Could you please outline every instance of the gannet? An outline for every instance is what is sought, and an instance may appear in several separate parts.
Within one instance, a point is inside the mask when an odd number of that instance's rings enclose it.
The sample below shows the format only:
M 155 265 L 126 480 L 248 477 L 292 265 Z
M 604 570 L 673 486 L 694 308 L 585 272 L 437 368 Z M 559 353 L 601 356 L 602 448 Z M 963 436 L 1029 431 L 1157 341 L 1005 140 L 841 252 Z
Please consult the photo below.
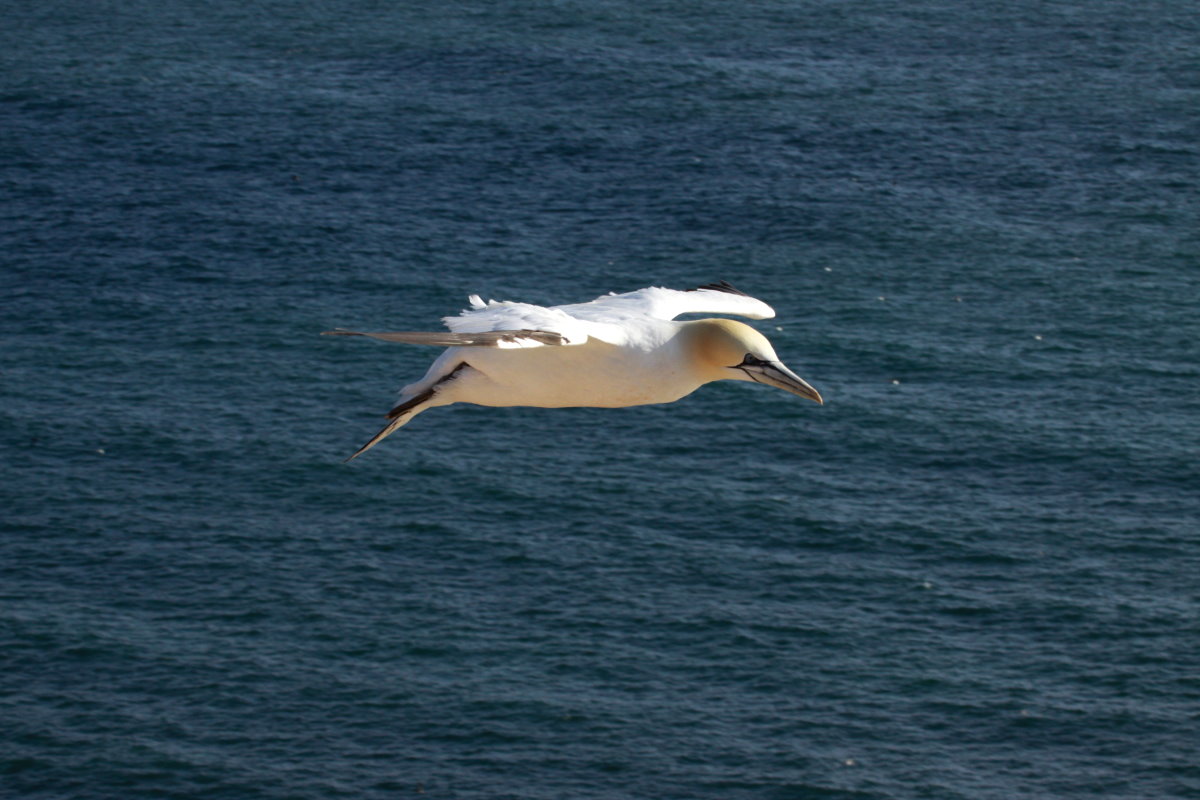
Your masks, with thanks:
M 679 315 L 694 313 L 730 314 L 755 319 L 774 318 L 773 308 L 723 281 L 683 291 L 654 287 L 603 296 L 589 302 L 548 307 L 469 296 L 470 308 L 442 319 L 450 332 L 360 332 L 338 329 L 322 335 L 364 336 L 386 341 L 446 347 L 421 379 L 402 388 L 397 404 L 387 414 L 388 423 L 346 461 L 362 455 L 422 411 L 459 402 L 485 406 L 580 407 L 620 407 L 674 402 L 713 380 L 735 380 L 762 383 L 823 403 L 820 393 L 780 362 L 768 339 L 747 324 L 723 318 L 675 321 Z

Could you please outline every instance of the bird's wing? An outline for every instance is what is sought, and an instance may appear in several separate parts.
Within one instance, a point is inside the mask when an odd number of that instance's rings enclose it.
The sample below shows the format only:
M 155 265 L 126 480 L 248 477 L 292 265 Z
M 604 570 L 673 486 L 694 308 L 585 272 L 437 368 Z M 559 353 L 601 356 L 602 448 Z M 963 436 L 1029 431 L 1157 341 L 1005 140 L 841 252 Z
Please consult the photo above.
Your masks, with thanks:
M 597 333 L 596 326 L 571 316 L 557 307 L 546 307 L 525 303 L 489 300 L 486 304 L 475 294 L 468 299 L 472 306 L 457 316 L 444 317 L 443 321 L 452 333 L 447 335 L 474 335 L 519 331 L 532 331 L 549 338 L 556 335 L 559 341 L 535 341 L 527 337 L 521 341 L 530 342 L 520 346 L 536 346 L 543 344 L 577 345 L 585 343 L 589 337 Z
M 672 320 L 681 315 L 692 313 L 711 313 L 737 315 L 754 319 L 767 319 L 775 316 L 774 310 L 765 303 L 738 290 L 725 281 L 682 291 L 657 287 L 652 287 L 626 293 L 605 295 L 590 302 L 556 307 L 575 318 L 598 322 L 619 323 L 635 318 L 649 318 L 661 320 Z
M 564 337 L 557 332 L 525 329 L 519 330 L 497 330 L 473 333 L 431 332 L 404 331 L 400 332 L 357 332 L 337 329 L 332 331 L 326 331 L 321 335 L 365 336 L 384 341 L 446 347 L 476 346 L 483 347 L 514 348 L 564 344 Z
M 560 335 L 564 345 L 581 344 L 592 338 L 615 344 L 626 343 L 638 323 L 648 320 L 669 321 L 683 314 L 696 313 L 732 314 L 755 319 L 773 318 L 776 314 L 770 306 L 741 292 L 725 281 L 684 291 L 653 287 L 622 294 L 610 294 L 585 303 L 547 307 L 524 303 L 491 300 L 485 303 L 476 295 L 470 297 L 471 308 L 454 317 L 443 318 L 447 328 L 456 333 L 477 333 L 518 330 L 532 330 Z

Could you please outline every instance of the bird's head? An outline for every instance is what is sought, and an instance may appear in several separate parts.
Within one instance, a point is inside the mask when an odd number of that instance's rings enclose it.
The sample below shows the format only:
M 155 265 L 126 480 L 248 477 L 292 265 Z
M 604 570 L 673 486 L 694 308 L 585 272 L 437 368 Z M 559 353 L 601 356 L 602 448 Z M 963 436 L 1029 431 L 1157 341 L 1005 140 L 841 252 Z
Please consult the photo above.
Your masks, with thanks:
M 750 381 L 780 388 L 822 404 L 822 396 L 811 386 L 780 362 L 769 341 L 755 329 L 741 322 L 725 319 L 704 319 L 685 324 L 686 341 L 694 361 L 708 380 L 733 380 Z

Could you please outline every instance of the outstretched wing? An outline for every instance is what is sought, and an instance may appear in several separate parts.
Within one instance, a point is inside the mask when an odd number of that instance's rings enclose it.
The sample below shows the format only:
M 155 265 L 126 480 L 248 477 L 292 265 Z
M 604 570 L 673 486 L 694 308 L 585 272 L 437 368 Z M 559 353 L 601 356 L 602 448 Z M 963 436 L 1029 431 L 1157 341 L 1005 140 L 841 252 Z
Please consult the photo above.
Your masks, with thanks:
M 338 329 L 331 331 L 325 331 L 321 335 L 364 336 L 384 341 L 445 347 L 457 347 L 468 346 L 509 348 L 532 347 L 544 345 L 558 345 L 564 343 L 564 336 L 551 331 L 531 330 L 498 330 L 474 333 L 430 332 L 407 331 L 395 332 L 359 332 Z
M 683 314 L 695 313 L 736 315 L 758 320 L 775 317 L 775 311 L 765 303 L 738 290 L 728 283 L 722 281 L 683 291 L 657 287 L 646 288 L 627 293 L 606 295 L 590 302 L 557 307 L 575 318 L 598 322 L 617 323 L 636 317 L 648 317 L 661 320 L 671 320 Z
M 444 317 L 443 321 L 453 334 L 475 335 L 499 332 L 530 331 L 557 336 L 559 341 L 540 343 L 570 345 L 583 344 L 592 335 L 596 335 L 595 327 L 566 313 L 559 307 L 546 307 L 525 303 L 489 300 L 486 304 L 477 294 L 469 297 L 470 307 L 457 316 Z
M 649 319 L 667 321 L 688 313 L 726 314 L 762 319 L 775 317 L 775 311 L 765 303 L 741 292 L 728 283 L 722 281 L 684 291 L 654 287 L 621 294 L 610 294 L 585 303 L 546 307 L 523 303 L 491 300 L 485 303 L 476 295 L 470 297 L 471 308 L 463 311 L 459 316 L 443 318 L 447 328 L 456 333 L 478 333 L 521 329 L 560 334 L 563 345 L 581 344 L 591 337 L 612 343 L 625 342 L 630 324 Z

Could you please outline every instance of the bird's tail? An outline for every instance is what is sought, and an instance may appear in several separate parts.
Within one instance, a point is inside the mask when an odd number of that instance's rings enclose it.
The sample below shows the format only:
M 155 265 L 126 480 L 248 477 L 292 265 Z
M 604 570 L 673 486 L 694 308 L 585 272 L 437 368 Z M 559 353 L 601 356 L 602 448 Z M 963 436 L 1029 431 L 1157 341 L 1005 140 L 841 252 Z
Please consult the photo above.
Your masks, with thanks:
M 348 462 L 361 455 L 408 422 L 418 413 L 424 410 L 429 402 L 440 392 L 444 390 L 446 385 L 461 375 L 470 366 L 465 362 L 461 362 L 431 386 L 408 399 L 401 402 L 389 411 L 386 416 L 389 421 L 379 432 L 344 462 Z
M 399 404 L 387 413 L 388 423 L 366 443 L 344 461 L 348 462 L 358 457 L 373 447 L 396 430 L 410 421 L 415 414 L 422 410 L 422 406 L 434 396 L 435 390 L 431 388 Z

